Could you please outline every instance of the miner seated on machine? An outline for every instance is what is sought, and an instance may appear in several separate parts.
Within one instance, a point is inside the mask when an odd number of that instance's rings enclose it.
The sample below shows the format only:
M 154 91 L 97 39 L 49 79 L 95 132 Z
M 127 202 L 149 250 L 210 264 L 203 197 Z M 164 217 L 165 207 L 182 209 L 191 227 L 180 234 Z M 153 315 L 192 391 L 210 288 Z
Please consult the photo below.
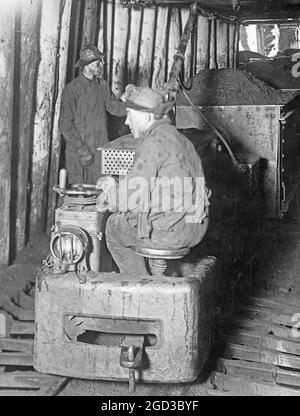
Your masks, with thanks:
M 202 240 L 207 230 L 209 198 L 208 191 L 205 185 L 205 180 L 201 161 L 192 143 L 172 125 L 167 115 L 173 103 L 165 103 L 161 95 L 150 88 L 128 85 L 121 99 L 126 103 L 127 113 L 126 123 L 137 141 L 134 164 L 126 177 L 120 177 L 119 181 L 110 176 L 99 178 L 96 187 L 102 190 L 97 200 L 97 210 L 102 211 L 108 210 L 114 213 L 108 218 L 106 229 L 106 239 L 107 245 L 121 273 L 137 273 L 142 275 L 149 274 L 144 258 L 140 254 L 145 249 L 177 250 L 180 254 L 188 251 L 179 249 L 187 249 L 195 246 Z

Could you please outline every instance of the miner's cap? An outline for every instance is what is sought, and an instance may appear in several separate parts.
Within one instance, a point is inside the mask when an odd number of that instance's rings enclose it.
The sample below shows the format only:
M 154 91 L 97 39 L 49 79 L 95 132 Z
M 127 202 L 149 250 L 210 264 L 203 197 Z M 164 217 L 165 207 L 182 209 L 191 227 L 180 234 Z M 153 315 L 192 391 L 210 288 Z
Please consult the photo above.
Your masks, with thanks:
M 163 104 L 163 96 L 149 87 L 138 87 L 132 84 L 126 86 L 124 94 L 120 98 L 126 105 L 126 107 L 134 109 L 140 111 L 151 112 L 156 113 L 158 108 Z
M 83 67 L 93 62 L 100 60 L 102 60 L 105 55 L 105 54 L 100 51 L 96 46 L 92 45 L 86 45 L 81 48 L 80 53 L 80 59 L 76 62 L 75 67 Z

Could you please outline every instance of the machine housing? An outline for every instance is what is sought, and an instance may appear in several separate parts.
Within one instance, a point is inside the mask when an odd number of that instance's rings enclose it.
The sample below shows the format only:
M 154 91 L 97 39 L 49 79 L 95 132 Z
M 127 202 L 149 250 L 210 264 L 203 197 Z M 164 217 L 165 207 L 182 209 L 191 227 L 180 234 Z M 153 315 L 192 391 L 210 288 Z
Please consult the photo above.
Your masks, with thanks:
M 271 218 L 282 218 L 284 214 L 289 208 L 289 204 L 293 197 L 299 180 L 299 161 L 300 157 L 299 140 L 300 133 L 299 122 L 299 99 L 297 98 L 284 105 L 237 105 L 215 106 L 198 106 L 205 115 L 227 138 L 232 149 L 235 154 L 255 154 L 263 161 L 261 173 L 264 202 L 264 216 Z M 200 114 L 189 105 L 183 105 L 179 103 L 176 109 L 176 126 L 180 129 L 196 128 L 203 131 L 208 128 Z
M 122 347 L 132 345 L 138 346 L 142 352 L 143 359 L 139 369 L 134 370 L 136 379 L 148 382 L 164 382 L 173 383 L 193 381 L 198 375 L 207 359 L 210 350 L 214 292 L 216 269 L 216 259 L 212 257 L 201 260 L 196 277 L 184 278 L 124 275 L 111 273 L 89 273 L 85 283 L 81 284 L 71 272 L 57 278 L 45 275 L 37 280 L 36 297 L 36 306 L 35 367 L 38 371 L 73 377 L 93 379 L 128 380 L 128 369 L 120 365 Z

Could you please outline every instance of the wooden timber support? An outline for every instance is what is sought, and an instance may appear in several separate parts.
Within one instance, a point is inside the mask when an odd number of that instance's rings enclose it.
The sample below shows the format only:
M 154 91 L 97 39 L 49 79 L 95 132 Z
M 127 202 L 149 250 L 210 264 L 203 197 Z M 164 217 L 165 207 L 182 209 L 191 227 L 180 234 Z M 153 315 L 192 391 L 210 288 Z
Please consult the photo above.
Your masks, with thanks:
M 197 41 L 196 64 L 196 72 L 200 71 L 198 70 L 208 69 L 209 65 L 209 46 L 210 42 L 209 35 L 209 22 L 207 18 L 203 16 L 199 15 L 197 19 Z
M 233 67 L 236 68 L 238 67 L 238 59 L 239 43 L 240 35 L 239 24 L 235 24 L 235 35 L 234 40 L 235 38 L 234 51 L 234 60 Z
M 168 13 L 169 14 L 168 19 L 168 28 L 169 36 L 167 40 L 166 57 L 166 69 L 167 73 L 166 75 L 171 73 L 171 70 L 175 61 L 178 48 L 180 44 L 181 37 L 182 35 L 180 29 L 180 22 L 181 18 L 179 8 L 171 8 Z M 183 53 L 183 59 L 179 58 L 181 65 L 180 69 L 177 74 L 177 79 L 181 70 L 182 72 L 184 62 L 186 47 Z M 187 41 L 188 44 L 189 37 Z
M 57 70 L 56 74 L 57 90 L 56 100 L 54 106 L 54 115 L 52 135 L 51 151 L 48 175 L 49 179 L 48 192 L 48 203 L 47 226 L 47 230 L 49 233 L 54 220 L 54 212 L 56 207 L 57 197 L 57 193 L 53 191 L 53 186 L 57 184 L 58 180 L 59 163 L 60 161 L 61 138 L 58 126 L 58 122 L 61 99 L 61 94 L 66 82 L 67 59 L 69 42 L 70 20 L 72 0 L 65 0 L 61 14 L 61 26 L 59 50 L 57 62 Z
M 217 45 L 216 26 L 216 20 L 217 19 L 213 18 L 209 20 L 210 24 L 210 29 L 209 58 L 209 69 L 217 69 Z
M 12 115 L 13 105 L 14 58 L 15 21 L 14 9 L 13 5 L 1 8 L 0 19 L 0 91 L 1 101 L 0 114 L 0 143 L 1 147 L 0 158 L 0 226 L 0 264 L 8 264 L 9 260 L 10 232 L 10 213 L 11 191 L 11 167 L 12 145 L 12 135 L 13 119 Z
M 34 126 L 33 152 L 31 178 L 32 183 L 31 200 L 30 225 L 30 237 L 36 232 L 45 231 L 47 206 L 48 175 L 50 152 L 51 133 L 53 122 L 53 113 L 54 85 L 56 72 L 57 52 L 58 43 L 60 10 L 61 0 L 43 0 L 42 7 L 40 37 L 40 48 L 41 60 L 39 64 L 37 83 L 37 110 L 35 115 Z
M 178 77 L 181 70 L 184 59 L 185 52 L 188 42 L 190 38 L 196 16 L 197 16 L 197 7 L 195 2 L 190 8 L 190 13 L 183 32 L 177 51 L 174 57 L 174 61 L 168 78 L 167 84 L 170 91 L 176 92 L 178 88 L 177 83 Z
M 75 68 L 75 64 L 77 60 L 80 47 L 81 46 L 79 40 L 80 27 L 81 5 L 81 0 L 72 0 L 72 5 L 70 21 L 70 39 L 72 43 L 70 49 L 68 53 L 68 57 L 67 80 L 69 82 L 75 78 L 77 69 Z
M 228 52 L 228 58 L 229 68 L 234 68 L 235 60 L 235 51 L 236 31 L 236 25 L 234 24 L 229 24 L 228 27 L 228 45 L 229 43 Z
M 129 22 L 129 40 L 128 45 L 127 68 L 127 79 L 128 83 L 133 83 L 134 85 L 137 81 L 138 61 L 139 40 L 140 38 L 141 24 L 143 16 L 141 9 L 130 9 Z
M 156 36 L 155 51 L 153 67 L 152 82 L 152 88 L 157 88 L 164 83 L 164 79 L 165 69 L 166 63 L 164 58 L 166 53 L 166 44 L 165 40 L 167 23 L 168 16 L 168 12 L 167 8 L 157 10 L 157 23 Z
M 125 59 L 126 47 L 128 32 L 127 15 L 127 11 L 121 4 L 117 3 L 115 6 L 115 14 L 114 37 L 113 51 L 112 74 L 112 90 L 118 98 L 121 96 L 124 90 L 123 80 L 125 69 Z
M 17 252 L 21 250 L 24 246 L 28 237 L 27 232 L 28 200 L 28 196 L 30 187 L 29 178 L 29 166 L 31 162 L 30 154 L 28 150 L 32 145 L 34 104 L 35 98 L 34 94 L 37 77 L 38 59 L 38 33 L 41 15 L 42 0 L 25 0 L 26 7 L 21 9 L 20 24 L 20 60 L 19 65 L 20 75 L 18 109 L 19 113 L 17 126 L 18 144 L 16 150 L 16 164 L 18 164 L 17 174 L 16 199 L 16 227 L 15 234 Z
M 216 38 L 217 52 L 216 57 L 217 61 L 217 65 L 218 69 L 227 68 L 228 68 L 229 64 L 229 57 L 228 48 L 229 44 L 228 39 L 228 24 L 225 22 L 221 21 L 217 21 L 216 29 L 216 33 L 217 39 Z
M 151 77 L 152 67 L 151 69 L 152 57 L 148 50 L 153 51 L 154 30 L 155 14 L 155 10 L 150 8 L 144 10 L 142 31 L 141 36 L 142 41 L 141 41 L 138 59 L 138 85 L 149 85 L 151 81 Z
M 84 17 L 83 23 L 82 38 L 82 45 L 89 44 L 95 44 L 95 43 L 97 36 L 97 29 L 98 24 L 97 19 L 98 4 L 99 4 L 98 0 L 85 0 Z

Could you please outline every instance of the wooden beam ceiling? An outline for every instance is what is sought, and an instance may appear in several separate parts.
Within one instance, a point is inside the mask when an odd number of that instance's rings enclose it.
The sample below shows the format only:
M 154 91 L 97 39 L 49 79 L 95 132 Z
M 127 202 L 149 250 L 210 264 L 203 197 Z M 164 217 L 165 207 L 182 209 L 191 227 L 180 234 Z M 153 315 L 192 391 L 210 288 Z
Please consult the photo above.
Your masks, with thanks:
M 198 7 L 209 11 L 221 13 L 237 17 L 242 20 L 261 19 L 296 19 L 300 17 L 300 0 L 119 0 L 124 4 L 128 6 L 135 5 L 145 6 L 146 5 L 164 5 L 185 6 L 197 3 Z

